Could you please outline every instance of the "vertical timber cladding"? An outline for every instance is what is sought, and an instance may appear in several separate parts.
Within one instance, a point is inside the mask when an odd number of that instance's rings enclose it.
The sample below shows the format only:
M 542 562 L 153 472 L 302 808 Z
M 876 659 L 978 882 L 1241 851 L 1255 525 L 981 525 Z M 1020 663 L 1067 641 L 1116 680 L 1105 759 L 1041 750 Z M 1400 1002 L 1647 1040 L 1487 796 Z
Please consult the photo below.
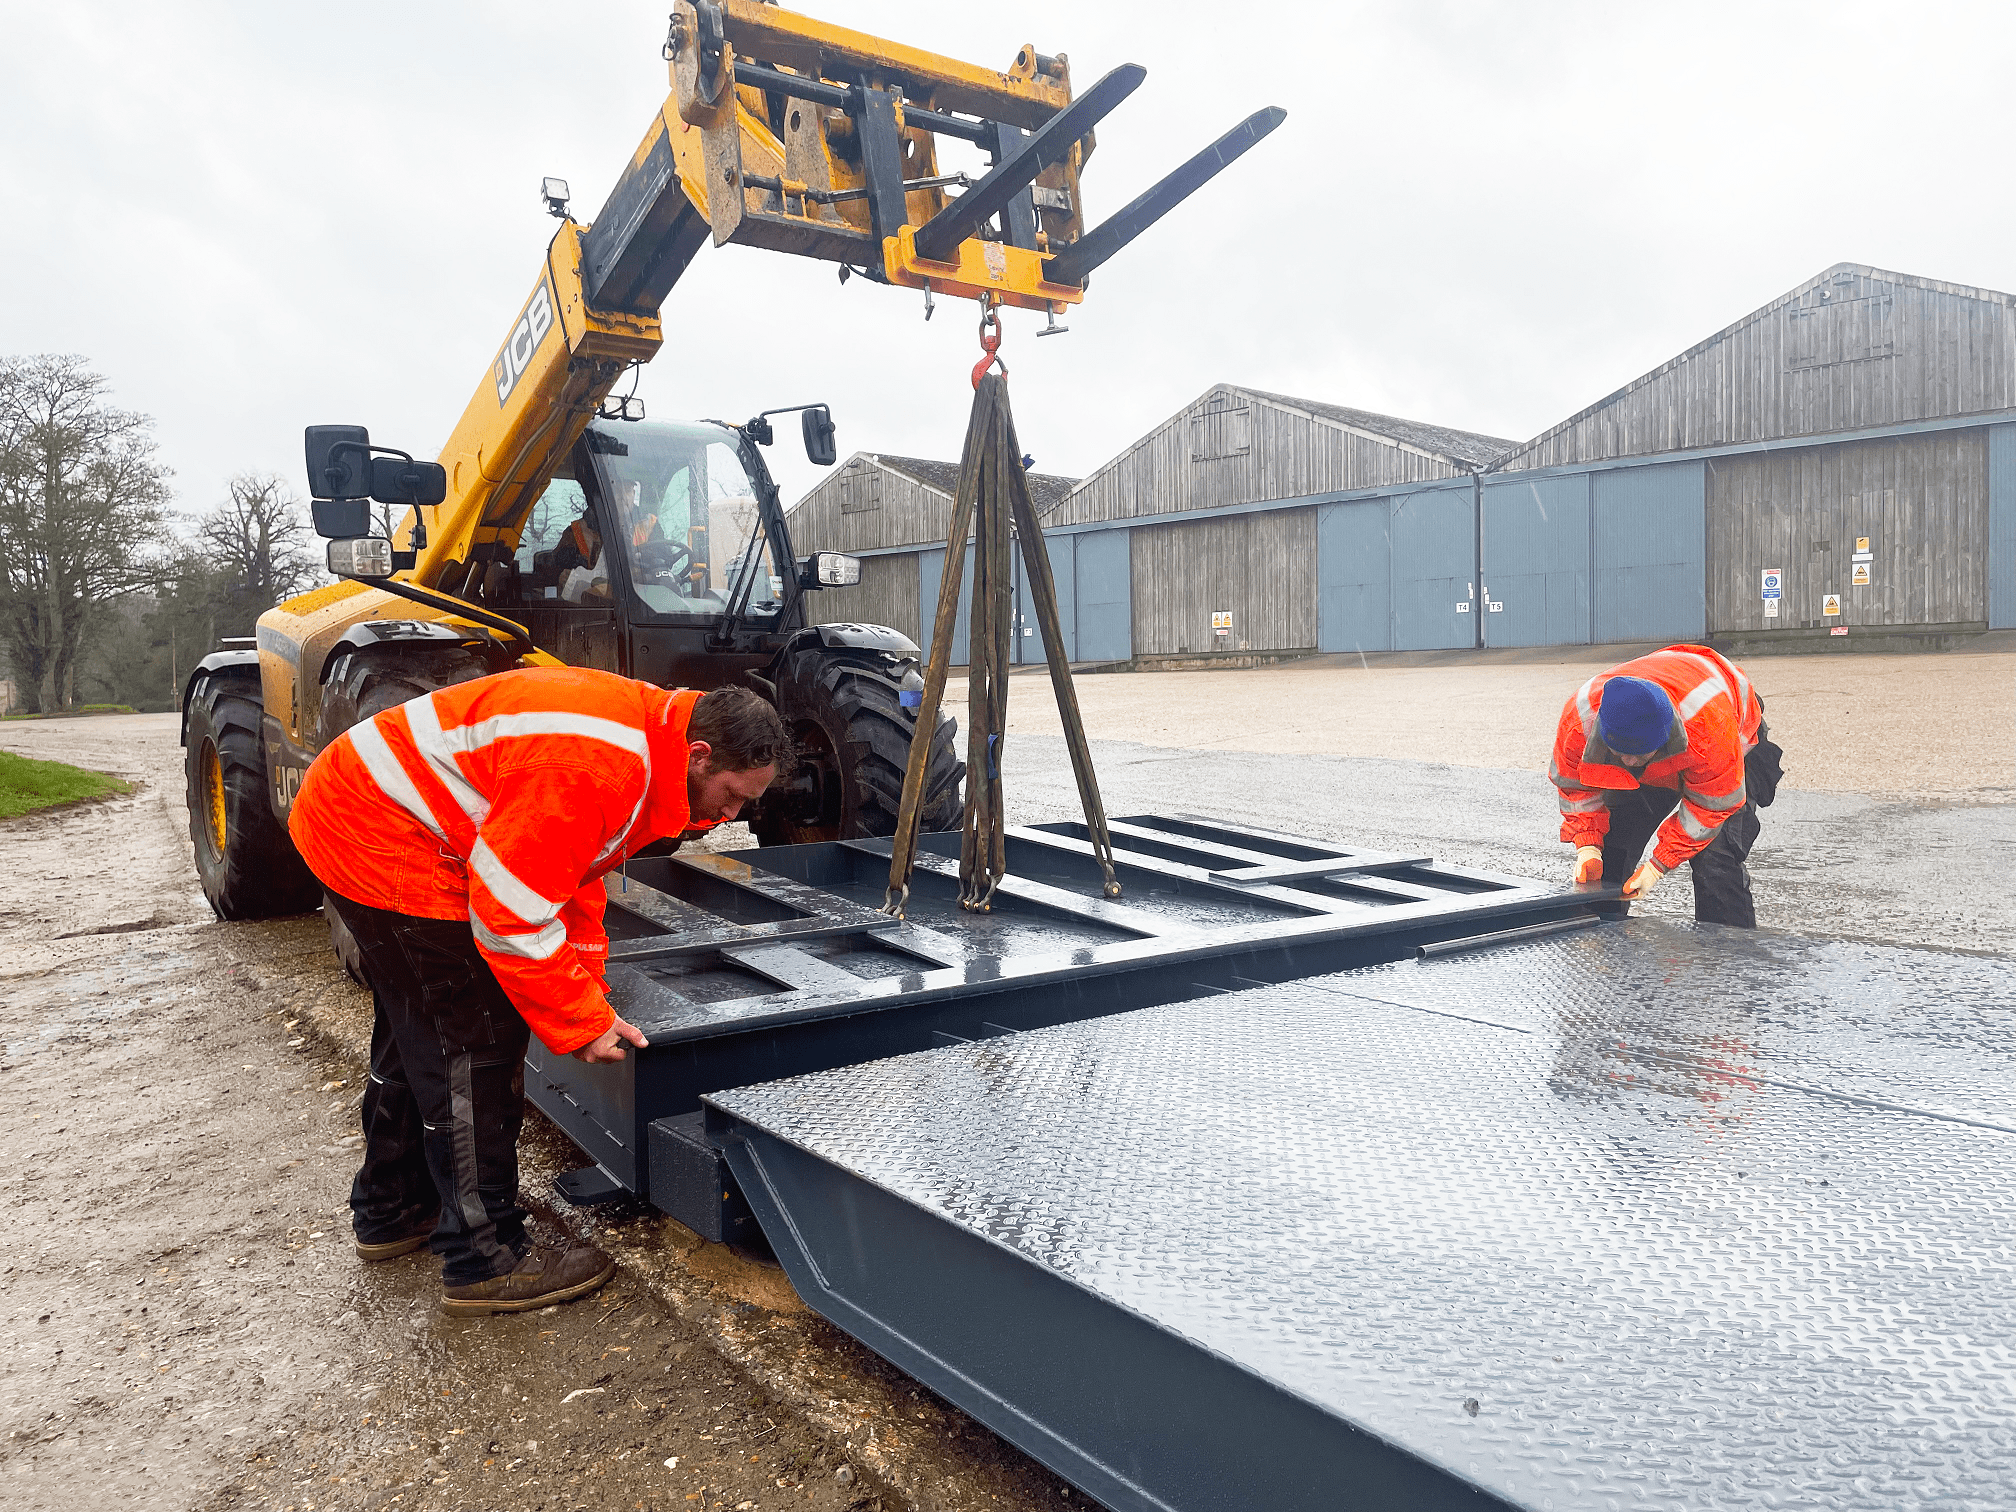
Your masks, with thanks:
M 1844 626 L 1984 625 L 1989 615 L 1989 438 L 1985 427 L 1711 459 L 1707 466 L 1709 630 L 1714 633 Z M 1764 619 L 1758 574 L 1766 567 L 1781 567 L 1785 575 L 1779 619 Z M 1870 538 L 1869 584 L 1854 583 L 1856 543 L 1861 536 Z M 1824 616 L 1824 597 L 1840 595 L 1841 616 Z
M 920 553 L 900 552 L 861 557 L 861 582 L 849 587 L 820 589 L 807 596 L 809 624 L 860 623 L 888 626 L 920 643 L 929 626 L 920 626 Z
M 1131 530 L 1132 644 L 1134 656 L 1315 649 L 1316 609 L 1313 577 L 1316 552 L 1316 508 L 1304 507 L 1141 527 Z M 1214 629 L 1213 614 L 1225 611 L 1232 614 L 1230 633 L 1220 635 Z
M 1663 452 L 1734 446 L 2016 407 L 2016 299 L 2007 294 L 1851 264 L 1839 263 L 1519 448 L 1499 463 L 1508 470 L 1570 466 Z

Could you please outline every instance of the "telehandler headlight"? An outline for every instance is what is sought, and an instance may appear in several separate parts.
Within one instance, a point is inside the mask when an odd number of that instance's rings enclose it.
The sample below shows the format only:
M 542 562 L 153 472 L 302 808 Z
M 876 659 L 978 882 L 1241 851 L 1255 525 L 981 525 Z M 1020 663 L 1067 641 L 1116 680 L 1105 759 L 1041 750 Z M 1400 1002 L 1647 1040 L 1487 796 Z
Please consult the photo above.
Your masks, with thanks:
M 800 585 L 806 588 L 817 588 L 858 585 L 861 577 L 861 561 L 858 557 L 836 552 L 817 552 L 801 564 Z
M 549 214 L 557 218 L 565 218 L 568 214 L 569 186 L 566 180 L 552 177 L 547 177 L 542 180 L 541 192 Z
M 364 536 L 330 541 L 327 550 L 327 569 L 337 577 L 381 579 L 390 577 L 395 569 L 392 541 L 384 538 Z

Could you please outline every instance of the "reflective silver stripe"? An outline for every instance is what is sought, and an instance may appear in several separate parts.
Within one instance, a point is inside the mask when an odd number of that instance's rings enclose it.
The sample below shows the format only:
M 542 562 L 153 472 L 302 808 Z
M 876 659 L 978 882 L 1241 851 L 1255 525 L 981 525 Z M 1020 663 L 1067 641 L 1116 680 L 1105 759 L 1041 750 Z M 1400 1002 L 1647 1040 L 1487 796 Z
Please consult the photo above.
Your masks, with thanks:
M 1576 698 L 1578 712 L 1586 738 L 1593 738 L 1596 733 L 1598 716 L 1592 698 L 1597 679 L 1592 678 L 1579 689 Z
M 632 753 L 648 763 L 648 740 L 644 731 L 613 720 L 568 711 L 533 711 L 492 716 L 472 724 L 449 728 L 442 732 L 449 749 L 468 754 L 501 738 L 535 735 L 567 735 L 601 741 Z
M 479 837 L 469 856 L 469 867 L 500 904 L 526 924 L 540 927 L 556 917 L 563 905 L 548 900 L 512 873 L 483 838 Z
M 648 757 L 645 790 L 634 807 L 629 818 L 598 854 L 591 866 L 598 865 L 607 860 L 619 850 L 626 841 L 637 823 L 649 791 Z
M 1732 794 L 1714 797 L 1701 794 L 1689 788 L 1683 788 L 1683 799 L 1702 809 L 1710 811 L 1726 811 L 1742 807 L 1747 798 L 1745 785 L 1740 782 Z
M 413 699 L 403 706 L 416 748 L 429 767 L 448 789 L 452 797 L 474 825 L 480 827 L 487 817 L 490 807 L 488 800 L 468 779 L 455 759 L 456 746 L 440 724 L 438 711 L 432 694 Z
M 455 1206 L 466 1228 L 469 1242 L 478 1255 L 490 1260 L 503 1253 L 495 1238 L 495 1227 L 484 1205 L 481 1192 L 481 1170 L 475 1143 L 475 1109 L 471 1055 L 465 1051 L 450 1061 L 451 1125 L 450 1149 Z
M 374 720 L 367 720 L 352 727 L 345 733 L 368 773 L 382 792 L 439 838 L 445 840 L 445 833 Z
M 1712 684 L 1703 684 L 1703 688 L 1710 688 L 1710 697 L 1714 688 L 1718 688 L 1731 698 L 1732 703 L 1736 703 L 1736 692 L 1720 666 L 1711 659 L 1689 652 L 1674 652 L 1673 654 L 1692 662 L 1703 669 L 1712 680 Z M 1702 696 L 1702 688 L 1697 688 L 1686 700 L 1686 704 L 1698 709 L 1706 700 Z M 1737 714 L 1740 722 L 1742 709 L 1738 703 Z
M 1606 806 L 1605 800 L 1598 795 L 1580 799 L 1571 799 L 1564 791 L 1560 798 L 1559 806 L 1562 813 L 1584 813 L 1602 811 Z
M 1705 824 L 1695 816 L 1689 807 L 1683 802 L 1674 811 L 1682 829 L 1692 840 L 1704 840 L 1710 838 L 1720 826 Z
M 1720 679 L 1700 683 L 1679 705 L 1677 711 L 1680 719 L 1684 722 L 1690 719 L 1716 695 L 1727 691 Z
M 479 944 L 491 951 L 532 960 L 550 959 L 566 942 L 565 925 L 556 918 L 532 935 L 501 935 L 491 930 L 472 912 L 470 918 L 473 935 Z

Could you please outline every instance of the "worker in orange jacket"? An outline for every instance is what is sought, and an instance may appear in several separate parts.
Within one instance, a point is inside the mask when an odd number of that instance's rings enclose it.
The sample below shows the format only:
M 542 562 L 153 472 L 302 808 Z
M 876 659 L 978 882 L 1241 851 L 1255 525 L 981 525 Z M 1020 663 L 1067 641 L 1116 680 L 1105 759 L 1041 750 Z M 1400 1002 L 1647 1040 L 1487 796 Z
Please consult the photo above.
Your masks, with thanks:
M 356 938 L 374 997 L 373 1063 L 362 1107 L 365 1155 L 350 1197 L 359 1255 L 377 1261 L 430 1244 L 442 1257 L 445 1312 L 522 1311 L 588 1294 L 608 1280 L 615 1263 L 594 1247 L 532 1245 L 517 1198 L 517 1138 L 523 1115 L 523 1058 L 532 1032 L 552 1051 L 593 1063 L 618 1061 L 647 1038 L 613 1011 L 606 992 L 603 877 L 646 844 L 732 819 L 766 789 L 788 757 L 788 739 L 773 708 L 750 690 L 670 691 L 602 671 L 552 667 L 509 671 L 426 694 L 354 726 L 319 755 L 304 777 L 288 821 L 294 844 L 326 889 L 326 904 Z
M 1559 791 L 1562 840 L 1578 849 L 1573 879 L 1579 884 L 1621 878 L 1626 899 L 1643 899 L 1671 869 L 1690 863 L 1697 920 L 1755 927 L 1755 909 L 1745 862 L 1760 830 L 1756 809 L 1771 803 L 1779 777 L 1781 749 L 1769 741 L 1762 703 L 1743 670 L 1708 647 L 1682 644 L 1639 658 L 1592 678 L 1563 706 L 1549 775 Z M 1639 860 L 1656 831 L 1657 842 L 1649 859 Z

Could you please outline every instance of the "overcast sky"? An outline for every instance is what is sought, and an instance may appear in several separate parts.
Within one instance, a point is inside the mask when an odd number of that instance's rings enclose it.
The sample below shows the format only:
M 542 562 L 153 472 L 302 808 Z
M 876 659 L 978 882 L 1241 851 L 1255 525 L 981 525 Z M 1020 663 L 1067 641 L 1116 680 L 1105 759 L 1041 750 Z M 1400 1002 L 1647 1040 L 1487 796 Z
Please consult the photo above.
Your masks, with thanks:
M 1079 88 L 1126 60 L 1147 66 L 1147 83 L 1102 126 L 1083 187 L 1095 223 L 1251 110 L 1278 103 L 1289 119 L 1268 141 L 1102 270 L 1066 336 L 1033 340 L 1041 317 L 1011 312 L 1004 352 L 1024 445 L 1046 472 L 1086 473 L 1215 382 L 1227 381 L 1523 440 L 1838 260 L 2016 291 L 2016 196 L 2009 191 L 2011 14 L 2006 5 L 1485 3 L 1038 3 L 984 6 L 825 0 L 820 17 L 998 68 L 1025 42 L 1069 54 Z M 299 487 L 305 423 L 363 422 L 377 441 L 431 456 L 444 441 L 532 286 L 552 229 L 535 193 L 544 174 L 569 179 L 578 216 L 592 218 L 665 93 L 665 0 L 277 4 L 222 0 L 1 0 L 0 174 L 10 211 L 0 243 L 0 353 L 80 352 L 110 380 L 117 403 L 152 415 L 184 510 L 200 513 L 236 471 L 275 470 Z M 976 354 L 971 305 L 945 300 L 927 327 L 917 293 L 837 280 L 833 266 L 732 246 L 702 252 L 663 309 L 668 341 L 640 385 L 653 417 L 741 417 L 774 405 L 830 401 L 842 448 L 957 458 Z M 791 431 L 772 454 L 788 502 L 817 481 Z

